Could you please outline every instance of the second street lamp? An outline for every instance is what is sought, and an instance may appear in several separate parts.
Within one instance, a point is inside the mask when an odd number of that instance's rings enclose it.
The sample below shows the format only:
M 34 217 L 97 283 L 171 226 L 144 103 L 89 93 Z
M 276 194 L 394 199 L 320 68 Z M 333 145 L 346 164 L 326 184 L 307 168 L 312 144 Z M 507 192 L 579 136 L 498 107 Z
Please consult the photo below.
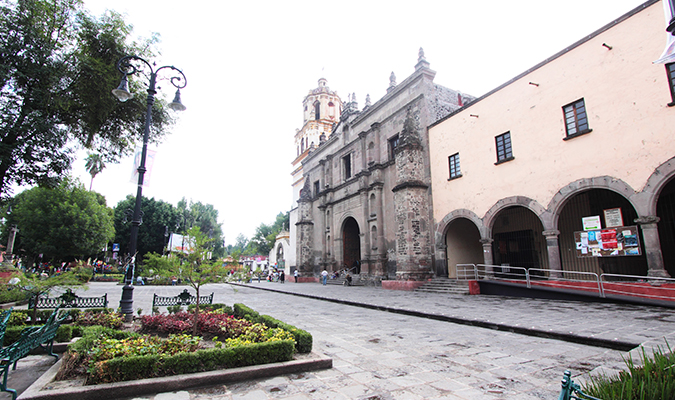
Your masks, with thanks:
M 145 166 L 150 128 L 152 121 L 152 110 L 155 99 L 157 78 L 160 71 L 168 72 L 170 83 L 177 89 L 173 101 L 168 104 L 169 108 L 176 111 L 183 111 L 187 108 L 181 103 L 180 90 L 186 86 L 186 78 L 182 71 L 172 66 L 163 66 L 156 69 L 149 62 L 142 58 L 134 55 L 129 55 L 120 59 L 117 64 L 117 68 L 123 75 L 120 85 L 111 92 L 122 102 L 129 100 L 133 95 L 129 92 L 128 77 L 137 73 L 143 75 L 149 71 L 149 82 L 147 92 L 147 106 L 143 137 L 143 143 L 141 157 L 138 169 L 138 175 L 137 192 L 133 217 L 131 224 L 129 252 L 130 259 L 125 274 L 125 284 L 123 288 L 120 303 L 121 310 L 128 322 L 133 318 L 133 281 L 136 262 L 138 233 L 141 220 L 142 187 L 144 182 Z

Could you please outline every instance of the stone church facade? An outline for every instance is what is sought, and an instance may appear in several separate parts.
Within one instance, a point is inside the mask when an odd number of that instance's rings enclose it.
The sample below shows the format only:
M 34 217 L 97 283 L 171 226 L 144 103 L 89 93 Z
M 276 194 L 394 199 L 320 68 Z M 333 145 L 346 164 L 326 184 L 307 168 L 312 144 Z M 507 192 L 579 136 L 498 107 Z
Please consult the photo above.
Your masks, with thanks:
M 291 245 L 295 250 L 295 265 L 303 280 L 315 279 L 324 268 L 330 272 L 347 270 L 361 279 L 374 284 L 384 281 L 403 284 L 427 279 L 437 274 L 445 276 L 447 271 L 435 271 L 431 198 L 428 136 L 425 128 L 474 98 L 434 83 L 435 75 L 421 49 L 414 73 L 398 85 L 392 72 L 386 95 L 372 105 L 368 96 L 364 108 L 359 111 L 355 95 L 350 96 L 333 125 L 330 134 L 320 133 L 318 143 L 311 145 L 301 162 L 302 184 L 291 219 Z

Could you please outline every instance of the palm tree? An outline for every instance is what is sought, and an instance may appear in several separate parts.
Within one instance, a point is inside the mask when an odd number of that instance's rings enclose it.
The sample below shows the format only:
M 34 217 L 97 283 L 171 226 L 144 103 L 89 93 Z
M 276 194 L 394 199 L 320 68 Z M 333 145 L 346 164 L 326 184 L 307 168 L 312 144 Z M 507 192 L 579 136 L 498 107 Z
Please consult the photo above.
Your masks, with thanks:
M 90 184 L 90 192 L 92 189 L 93 181 L 94 177 L 102 171 L 106 167 L 100 154 L 88 154 L 86 161 L 85 167 L 88 172 L 92 177 Z

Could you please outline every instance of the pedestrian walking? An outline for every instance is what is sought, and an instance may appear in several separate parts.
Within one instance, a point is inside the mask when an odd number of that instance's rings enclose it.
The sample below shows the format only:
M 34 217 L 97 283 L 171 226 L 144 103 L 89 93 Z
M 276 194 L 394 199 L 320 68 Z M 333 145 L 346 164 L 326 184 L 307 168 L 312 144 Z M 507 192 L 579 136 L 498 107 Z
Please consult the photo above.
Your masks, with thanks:
M 285 283 L 285 274 L 284 270 L 281 270 L 279 276 L 279 280 L 281 284 Z
M 296 268 L 294 272 L 295 283 L 299 282 L 298 281 L 298 271 Z
M 328 284 L 327 283 L 328 272 L 324 269 L 321 273 L 322 280 L 322 284 L 324 285 Z

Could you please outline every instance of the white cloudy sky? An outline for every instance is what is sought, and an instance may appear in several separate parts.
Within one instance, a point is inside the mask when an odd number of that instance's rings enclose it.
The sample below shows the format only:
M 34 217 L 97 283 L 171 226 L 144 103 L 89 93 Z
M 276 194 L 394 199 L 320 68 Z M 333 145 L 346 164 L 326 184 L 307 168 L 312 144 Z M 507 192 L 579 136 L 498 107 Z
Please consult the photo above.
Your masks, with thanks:
M 126 21 L 134 25 L 134 35 L 148 37 L 152 31 L 161 34 L 159 65 L 173 65 L 185 71 L 188 86 L 181 92 L 187 111 L 181 113 L 171 136 L 159 145 L 150 184 L 142 194 L 176 204 L 182 197 L 213 205 L 218 211 L 228 245 L 241 233 L 250 238 L 260 223 L 271 223 L 279 212 L 291 209 L 291 162 L 295 155 L 293 136 L 302 123 L 302 99 L 321 77 L 327 78 L 329 87 L 345 99 L 348 93 L 355 93 L 361 108 L 368 93 L 374 103 L 385 94 L 392 70 L 400 82 L 413 72 L 420 46 L 437 75 L 434 82 L 478 97 L 643 3 L 639 0 L 568 0 L 562 3 L 548 0 L 418 1 L 411 2 L 359 1 L 225 1 L 85 0 L 85 5 L 95 16 L 111 8 L 125 15 Z M 110 165 L 93 181 L 93 189 L 105 195 L 111 207 L 130 194 L 135 195 L 137 187 L 131 182 L 132 160 L 127 158 L 117 165 Z M 73 172 L 88 186 L 90 178 L 81 159 L 75 163 Z M 170 98 L 174 92 L 167 83 L 163 94 Z

